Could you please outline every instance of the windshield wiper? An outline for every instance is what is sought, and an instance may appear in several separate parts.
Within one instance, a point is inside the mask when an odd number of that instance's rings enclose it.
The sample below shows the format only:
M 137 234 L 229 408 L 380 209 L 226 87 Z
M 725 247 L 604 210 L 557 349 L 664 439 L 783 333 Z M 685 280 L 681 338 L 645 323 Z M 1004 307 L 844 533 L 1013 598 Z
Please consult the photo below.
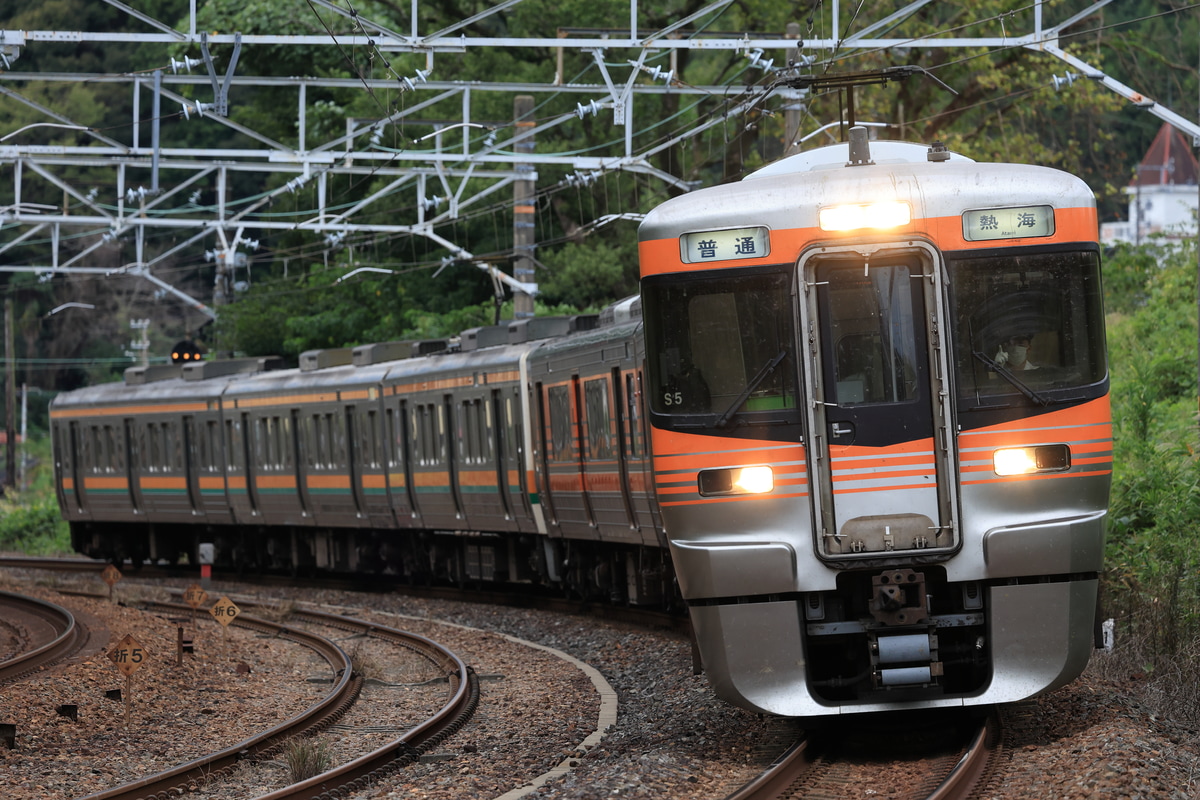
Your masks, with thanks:
M 766 363 L 751 380 L 743 391 L 730 406 L 715 422 L 715 426 L 719 428 L 725 427 L 734 415 L 763 381 L 776 370 L 779 365 L 788 355 L 788 351 L 785 347 L 775 356 Z
M 1008 382 L 1029 400 L 1041 406 L 1046 406 L 1050 404 L 1050 400 L 1032 389 L 1019 379 L 1009 370 L 982 352 L 978 351 L 972 351 L 973 356 L 982 362 Z

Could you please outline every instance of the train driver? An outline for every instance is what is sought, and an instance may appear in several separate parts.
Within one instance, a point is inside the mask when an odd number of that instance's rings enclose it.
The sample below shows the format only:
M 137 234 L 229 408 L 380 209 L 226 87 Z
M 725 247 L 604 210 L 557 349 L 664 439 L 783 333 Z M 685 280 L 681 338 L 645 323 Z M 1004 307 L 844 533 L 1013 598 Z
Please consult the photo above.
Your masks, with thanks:
M 1011 371 L 1017 371 L 1037 369 L 1037 366 L 1028 360 L 1028 354 L 1032 337 L 1025 334 L 1015 334 L 1002 341 L 994 359 L 995 363 L 1006 368 Z

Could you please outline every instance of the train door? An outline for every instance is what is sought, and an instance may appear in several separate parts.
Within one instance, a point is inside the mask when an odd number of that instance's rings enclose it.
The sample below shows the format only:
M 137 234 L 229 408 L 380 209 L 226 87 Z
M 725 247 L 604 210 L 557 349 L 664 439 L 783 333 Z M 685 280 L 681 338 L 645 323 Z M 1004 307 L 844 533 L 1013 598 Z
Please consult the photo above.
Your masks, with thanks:
M 185 486 L 187 500 L 192 514 L 200 511 L 198 483 L 198 465 L 196 455 L 196 442 L 195 419 L 191 416 L 184 416 L 182 422 L 182 440 L 180 444 L 179 457 L 176 462 L 182 473 Z
M 493 389 L 489 409 L 491 415 L 492 445 L 496 475 L 496 485 L 499 493 L 505 519 L 510 521 L 515 518 L 512 500 L 512 486 L 517 477 L 518 470 L 514 466 L 517 462 L 517 453 L 514 445 L 512 425 L 506 424 L 506 409 L 508 422 L 512 420 L 511 398 L 505 398 L 500 389 Z
M 300 505 L 300 512 L 302 517 L 307 517 L 311 515 L 308 487 L 308 479 L 306 468 L 312 464 L 310 442 L 306 441 L 303 429 L 303 420 L 300 408 L 292 408 L 289 412 L 290 425 L 289 442 L 291 449 L 293 474 L 297 491 L 297 498 Z
M 392 425 L 394 418 L 389 416 L 391 451 L 389 485 L 394 494 L 396 485 L 403 486 L 403 500 L 407 501 L 407 516 L 403 505 L 394 498 L 393 502 L 397 515 L 397 520 L 403 527 L 411 527 L 412 523 L 405 520 L 419 520 L 420 512 L 415 491 L 413 464 L 415 456 L 410 415 L 412 413 L 406 400 L 401 400 L 398 409 L 398 422 Z
M 362 482 L 364 471 L 364 463 L 367 458 L 367 451 L 362 447 L 366 443 L 352 404 L 344 407 L 344 416 L 346 433 L 345 438 L 344 462 L 348 473 L 350 493 L 354 515 L 361 520 L 366 517 L 363 500 Z
M 69 459 L 69 473 L 74 496 L 74 502 L 79 513 L 84 514 L 88 511 L 81 459 L 82 453 L 82 435 L 78 422 L 70 421 L 68 428 L 68 438 L 64 455 Z
M 543 430 L 543 442 L 546 464 L 546 491 L 542 494 L 550 499 L 549 509 L 553 520 L 562 534 L 574 538 L 599 538 L 587 492 L 584 459 L 585 440 L 582 430 L 581 394 L 579 377 L 575 374 L 568 382 L 545 387 L 544 408 L 547 426 Z
M 564 430 L 569 430 L 568 426 L 555 424 L 550 421 L 557 417 L 552 411 L 557 399 L 556 391 L 561 390 L 565 401 L 565 388 L 559 387 L 547 388 L 540 382 L 536 384 L 536 419 L 534 423 L 537 440 L 535 464 L 540 468 L 540 503 L 546 511 L 548 519 L 551 524 L 557 525 L 556 501 L 551 480 L 551 461 L 556 459 L 559 442 L 558 432 L 561 426 Z
M 800 260 L 807 300 L 802 321 L 814 401 L 810 406 L 811 452 L 816 482 L 813 494 L 820 554 L 829 558 L 903 550 L 953 547 L 953 444 L 948 425 L 949 414 L 945 356 L 941 346 L 942 316 L 937 290 L 941 282 L 937 254 L 923 247 L 887 249 L 828 248 Z
M 460 483 L 461 460 L 455 457 L 461 435 L 463 421 L 456 416 L 453 395 L 444 395 L 439 413 L 445 418 L 445 432 L 442 443 L 451 496 L 454 506 L 455 515 L 458 520 L 463 520 L 465 515 Z
M 246 491 L 249 501 L 252 515 L 256 516 L 260 515 L 260 505 L 257 480 L 259 471 L 253 457 L 253 446 L 251 440 L 253 434 L 249 412 L 242 412 L 240 427 L 240 449 L 241 459 L 244 466 Z
M 627 407 L 622 390 L 622 374 L 619 367 L 613 367 L 611 375 L 613 398 L 612 418 L 615 428 L 616 455 L 621 497 L 625 511 L 626 521 L 631 529 L 637 530 L 637 518 L 632 501 L 630 476 L 631 438 L 627 430 L 630 423 L 627 419 L 625 411 Z
M 577 384 L 577 393 L 582 385 L 582 401 L 578 406 L 580 418 L 580 449 L 584 492 L 590 518 L 605 540 L 618 541 L 630 541 L 634 540 L 627 500 L 623 490 L 623 467 L 619 435 L 620 425 L 615 419 L 616 409 L 611 393 L 619 390 L 610 385 L 610 376 L 587 377 Z
M 123 421 L 123 446 L 125 453 L 124 460 L 132 507 L 135 514 L 143 514 L 143 507 L 142 492 L 140 480 L 140 461 L 137 455 L 140 449 L 135 447 L 136 439 L 139 429 L 134 419 L 126 417 Z

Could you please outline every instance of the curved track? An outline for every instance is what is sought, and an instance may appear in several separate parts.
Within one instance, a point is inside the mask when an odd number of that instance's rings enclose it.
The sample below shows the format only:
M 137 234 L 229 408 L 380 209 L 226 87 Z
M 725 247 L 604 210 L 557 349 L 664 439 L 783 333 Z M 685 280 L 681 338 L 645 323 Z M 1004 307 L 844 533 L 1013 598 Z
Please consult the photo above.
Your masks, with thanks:
M 222 775 L 247 761 L 259 761 L 277 754 L 289 739 L 302 735 L 310 735 L 333 725 L 356 700 L 364 680 L 353 672 L 348 655 L 329 639 L 294 627 L 242 614 L 232 624 L 295 641 L 319 654 L 339 677 L 333 690 L 316 706 L 286 722 L 228 748 L 155 775 L 88 796 L 85 800 L 135 800 L 177 797 L 200 786 L 219 783 Z M 371 623 L 314 611 L 296 611 L 291 615 L 325 626 L 382 638 L 419 652 L 445 668 L 454 690 L 448 702 L 433 716 L 384 747 L 320 775 L 264 796 L 273 800 L 330 797 L 365 786 L 393 770 L 418 759 L 421 753 L 437 745 L 464 725 L 478 704 L 478 680 L 456 655 L 426 638 Z M 155 603 L 147 605 L 182 614 L 190 607 L 174 603 Z
M 25 635 L 30 639 L 26 644 L 31 646 L 10 658 L 0 662 L 0 683 L 7 683 L 69 656 L 80 648 L 87 639 L 87 631 L 77 623 L 73 614 L 65 608 L 49 602 L 8 592 L 0 592 L 0 613 L 6 621 L 21 623 L 15 627 L 28 631 Z

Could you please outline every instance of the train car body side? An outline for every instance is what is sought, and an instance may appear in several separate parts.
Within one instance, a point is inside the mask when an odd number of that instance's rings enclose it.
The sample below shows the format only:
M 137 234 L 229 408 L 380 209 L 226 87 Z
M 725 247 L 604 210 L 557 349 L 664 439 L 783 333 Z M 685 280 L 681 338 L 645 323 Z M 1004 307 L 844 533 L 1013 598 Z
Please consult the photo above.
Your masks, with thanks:
M 207 376 L 201 369 L 171 370 L 146 383 L 135 369 L 129 383 L 93 387 L 62 395 L 51 410 L 61 504 L 79 551 L 134 563 L 194 561 L 200 541 L 214 543 L 218 569 L 394 575 L 415 581 L 535 583 L 567 590 L 574 595 L 641 604 L 657 604 L 674 593 L 669 559 L 659 538 L 658 512 L 649 477 L 648 435 L 641 410 L 640 339 L 634 300 L 600 330 L 570 334 L 569 326 L 540 321 L 558 337 L 351 366 L 312 354 L 301 369 L 265 370 L 220 361 L 198 366 L 229 374 Z

